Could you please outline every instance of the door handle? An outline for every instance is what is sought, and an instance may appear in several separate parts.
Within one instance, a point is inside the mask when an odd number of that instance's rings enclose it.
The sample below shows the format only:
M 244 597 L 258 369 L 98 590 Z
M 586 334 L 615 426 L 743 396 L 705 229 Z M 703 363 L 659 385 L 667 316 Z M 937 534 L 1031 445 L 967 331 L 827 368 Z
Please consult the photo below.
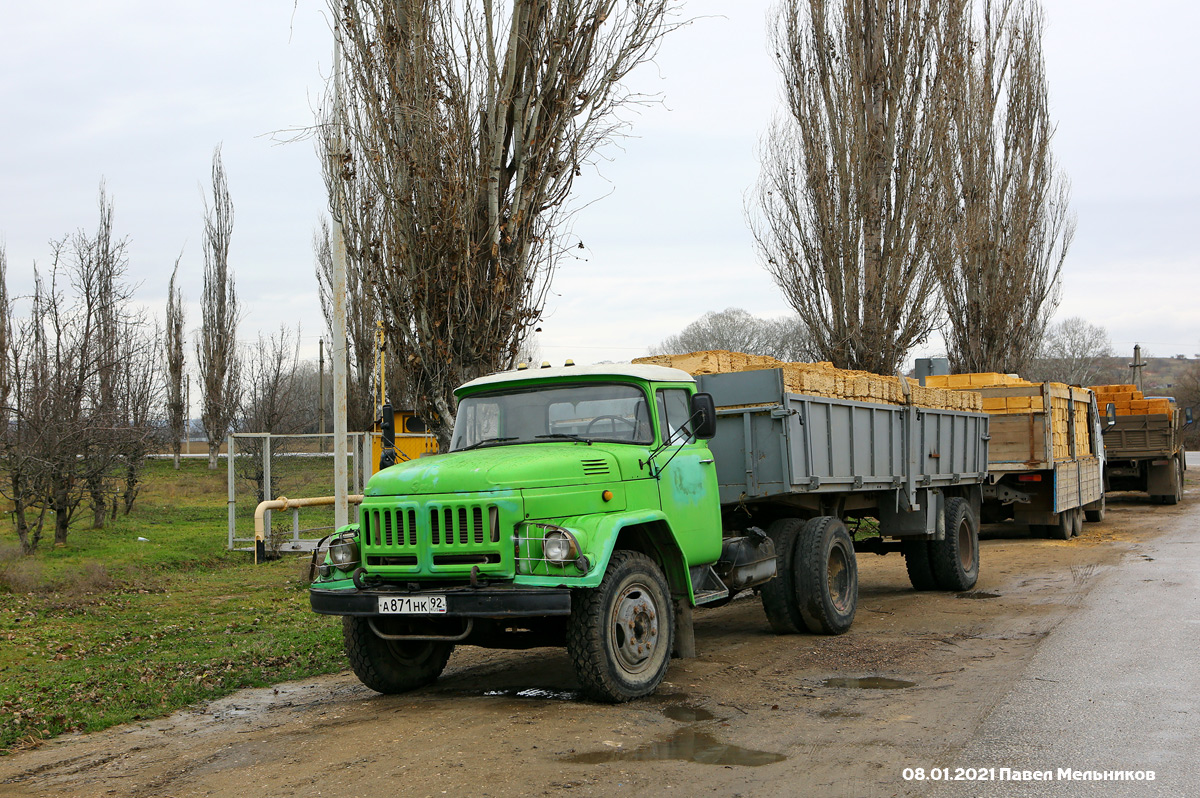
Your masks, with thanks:
M 702 464 L 711 464 L 715 461 L 712 457 L 707 459 L 701 459 L 699 462 Z

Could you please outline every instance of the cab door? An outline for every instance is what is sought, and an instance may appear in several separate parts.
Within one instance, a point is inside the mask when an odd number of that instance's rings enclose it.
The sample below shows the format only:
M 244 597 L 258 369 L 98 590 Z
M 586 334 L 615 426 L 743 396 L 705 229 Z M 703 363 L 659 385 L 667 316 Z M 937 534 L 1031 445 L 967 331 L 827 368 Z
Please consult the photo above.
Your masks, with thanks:
M 690 413 L 690 392 L 681 388 L 664 388 L 655 392 L 659 429 L 662 441 L 672 440 L 655 458 L 659 476 L 658 482 L 662 509 L 690 566 L 714 562 L 720 557 L 722 537 L 720 505 L 718 484 L 713 456 L 705 443 L 693 437 L 688 421 Z

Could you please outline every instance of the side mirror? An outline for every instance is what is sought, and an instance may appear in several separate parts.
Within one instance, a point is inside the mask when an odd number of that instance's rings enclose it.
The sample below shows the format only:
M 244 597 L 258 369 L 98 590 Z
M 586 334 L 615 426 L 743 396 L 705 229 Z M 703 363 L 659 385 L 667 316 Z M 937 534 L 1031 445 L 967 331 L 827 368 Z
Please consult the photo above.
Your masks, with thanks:
M 1105 413 L 1107 426 L 1111 427 L 1116 424 L 1116 412 L 1115 403 L 1109 402 L 1107 404 Z
M 1190 425 L 1194 423 L 1193 415 L 1193 411 L 1191 407 L 1188 407 L 1184 409 L 1185 426 Z
M 697 393 L 691 397 L 691 414 L 693 421 L 693 434 L 697 439 L 709 440 L 715 436 L 717 417 L 715 403 L 711 395 L 707 393 Z
M 381 449 L 379 468 L 382 470 L 395 464 L 396 459 L 395 446 L 395 414 L 389 402 L 382 406 L 382 417 L 380 426 L 382 434 Z

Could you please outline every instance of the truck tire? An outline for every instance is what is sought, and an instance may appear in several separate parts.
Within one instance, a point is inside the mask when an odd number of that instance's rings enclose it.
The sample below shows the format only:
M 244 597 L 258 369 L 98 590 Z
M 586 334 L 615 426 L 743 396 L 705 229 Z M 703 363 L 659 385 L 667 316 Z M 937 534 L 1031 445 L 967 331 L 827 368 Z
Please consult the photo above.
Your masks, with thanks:
M 769 625 L 776 634 L 794 634 L 806 629 L 796 598 L 795 581 L 793 562 L 797 538 L 806 523 L 802 518 L 784 518 L 771 522 L 766 531 L 774 545 L 777 563 L 776 576 L 760 586 L 760 597 Z
M 945 506 L 945 535 L 943 540 L 929 542 L 930 565 L 938 588 L 950 591 L 964 591 L 972 589 L 977 581 L 979 570 L 979 553 L 978 524 L 966 499 L 959 497 L 947 499 Z
M 440 676 L 454 647 L 452 643 L 433 641 L 405 641 L 385 640 L 374 633 L 366 617 L 343 616 L 343 642 L 352 669 L 359 680 L 370 689 L 383 694 L 396 694 L 410 691 L 432 683 Z
M 1172 492 L 1161 497 L 1162 502 L 1167 505 L 1176 505 L 1180 501 L 1182 493 L 1182 475 L 1177 458 L 1173 458 L 1172 468 L 1174 487 Z
M 1071 512 L 1072 516 L 1072 537 L 1077 537 L 1082 534 L 1084 521 L 1084 514 L 1085 512 L 1082 507 L 1077 508 L 1073 508 Z
M 593 699 L 607 703 L 620 703 L 647 696 L 655 691 L 667 672 L 674 643 L 674 614 L 669 587 L 661 569 L 650 557 L 639 552 L 619 550 L 613 553 L 603 580 L 597 588 L 577 591 L 572 598 L 572 613 L 568 621 L 567 649 L 584 692 Z
M 1058 521 L 1056 525 L 1049 527 L 1052 539 L 1068 541 L 1072 538 L 1074 531 L 1074 522 L 1073 517 L 1074 509 L 1070 509 L 1062 511 L 1058 515 Z
M 1103 494 L 1095 509 L 1089 509 L 1085 510 L 1085 521 L 1095 523 L 1102 522 L 1106 514 L 1106 500 Z
M 815 634 L 842 634 L 851 627 L 856 611 L 858 592 L 857 566 L 852 538 L 843 522 L 833 516 L 822 516 L 810 520 L 804 525 L 796 541 L 793 562 L 796 601 L 806 629 Z
M 937 584 L 932 570 L 928 540 L 916 540 L 904 541 L 902 551 L 908 575 L 914 590 L 921 591 L 931 591 L 937 589 Z

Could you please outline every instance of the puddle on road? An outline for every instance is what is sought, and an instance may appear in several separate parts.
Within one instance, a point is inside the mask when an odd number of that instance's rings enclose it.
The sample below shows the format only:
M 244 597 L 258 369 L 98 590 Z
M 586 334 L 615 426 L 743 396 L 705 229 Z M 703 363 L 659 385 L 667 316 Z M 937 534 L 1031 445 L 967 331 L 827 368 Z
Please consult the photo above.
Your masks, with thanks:
M 824 680 L 823 685 L 827 687 L 859 689 L 902 689 L 916 686 L 917 683 L 884 677 L 835 677 Z
M 663 714 L 669 719 L 686 723 L 694 723 L 712 720 L 716 717 L 712 713 L 702 708 L 687 706 L 676 705 L 667 707 L 663 710 Z
M 851 710 L 831 709 L 818 711 L 818 716 L 826 719 L 837 718 L 859 718 L 863 717 L 863 713 L 857 712 Z
M 489 690 L 480 694 L 488 697 L 504 697 L 527 698 L 566 701 L 573 701 L 580 700 L 583 696 L 577 691 L 560 691 L 537 688 Z
M 743 748 L 739 746 L 721 743 L 707 733 L 685 728 L 665 739 L 633 749 L 617 749 L 583 753 L 565 757 L 564 761 L 579 764 L 598 764 L 625 761 L 663 761 L 678 760 L 704 764 L 755 767 L 785 761 L 786 756 L 776 753 Z
M 956 594 L 956 598 L 965 599 L 984 599 L 999 598 L 1000 594 L 984 591 L 970 591 Z

